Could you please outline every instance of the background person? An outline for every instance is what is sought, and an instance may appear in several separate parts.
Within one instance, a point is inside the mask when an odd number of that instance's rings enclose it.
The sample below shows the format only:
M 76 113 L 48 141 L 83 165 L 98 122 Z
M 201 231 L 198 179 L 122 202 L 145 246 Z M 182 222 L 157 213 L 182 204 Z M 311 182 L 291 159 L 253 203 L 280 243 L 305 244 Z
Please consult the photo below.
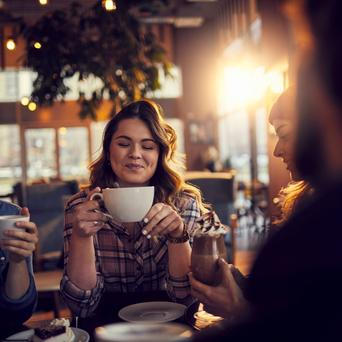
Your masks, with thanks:
M 282 93 L 272 107 L 269 118 L 269 122 L 271 123 L 275 130 L 278 140 L 274 150 L 274 156 L 282 159 L 290 173 L 291 181 L 285 188 L 280 191 L 280 203 L 281 215 L 272 224 L 274 228 L 281 229 L 282 224 L 291 217 L 297 208 L 304 204 L 305 200 L 309 198 L 313 193 L 313 189 L 308 182 L 301 178 L 295 166 L 295 156 L 294 152 L 295 142 L 295 124 L 296 120 L 295 101 L 295 90 L 292 86 Z M 246 287 L 246 280 L 239 270 L 232 265 L 228 265 L 224 260 L 220 260 L 219 265 L 224 276 L 221 284 L 213 287 L 203 284 L 198 281 L 190 274 L 191 283 L 193 296 L 197 298 L 205 305 L 205 309 L 210 312 L 224 317 L 232 321 L 240 318 L 249 313 L 248 306 L 248 301 L 244 298 L 242 288 Z
M 300 2 L 291 2 L 296 14 L 294 20 L 300 20 L 294 27 L 297 34 L 303 34 L 312 41 L 304 50 L 304 56 L 298 74 L 297 102 L 299 118 L 296 139 L 295 167 L 301 177 L 314 186 L 315 192 L 307 203 L 296 211 L 262 249 L 253 266 L 248 285 L 247 296 L 251 306 L 251 314 L 244 322 L 224 330 L 200 334 L 194 341 L 216 340 L 243 341 L 250 339 L 268 341 L 335 341 L 341 338 L 340 322 L 342 315 L 342 257 L 341 250 L 342 232 L 341 228 L 342 168 L 342 155 L 337 147 L 342 145 L 342 88 L 340 82 L 342 71 L 340 60 L 342 56 L 342 2 L 336 1 L 307 0 Z
M 279 97 L 272 107 L 269 118 L 270 124 L 274 127 L 278 140 L 273 153 L 275 157 L 282 159 L 287 169 L 290 173 L 291 180 L 287 186 L 281 190 L 279 194 L 281 215 L 272 222 L 273 226 L 279 226 L 288 219 L 299 205 L 313 193 L 313 189 L 308 182 L 302 179 L 295 167 L 294 155 L 295 137 L 296 110 L 295 109 L 295 87 L 290 87 L 283 93 Z
M 18 327 L 31 316 L 35 309 L 37 301 L 37 294 L 34 281 L 32 266 L 32 254 L 38 241 L 38 233 L 36 225 L 32 222 L 16 222 L 17 227 L 25 228 L 25 231 L 21 231 L 9 230 L 3 233 L 10 239 L 0 239 L 0 315 L 1 319 L 0 330 L 0 338 L 4 338 L 15 332 Z M 20 209 L 19 207 L 10 203 L 0 200 L 0 216 L 11 215 L 22 215 L 29 216 L 29 212 L 27 208 Z
M 158 106 L 152 101 L 143 100 L 131 103 L 114 116 L 106 127 L 103 142 L 103 151 L 98 160 L 91 164 L 90 187 L 74 196 L 67 205 L 65 216 L 65 263 L 64 274 L 61 284 L 61 290 L 67 303 L 76 315 L 86 317 L 107 307 L 113 312 L 113 305 L 127 305 L 128 300 L 139 301 L 134 295 L 145 296 L 149 293 L 167 293 L 172 300 L 187 303 L 191 300 L 190 287 L 187 275 L 189 269 L 191 250 L 189 242 L 195 228 L 195 221 L 205 209 L 202 204 L 199 190 L 186 184 L 178 173 L 171 165 L 174 161 L 176 145 L 176 135 L 174 129 L 165 122 Z M 121 187 L 154 185 L 155 189 L 154 204 L 146 216 L 148 223 L 140 222 L 124 224 L 110 220 L 104 215 L 105 210 L 96 200 L 89 200 L 92 193 L 106 187 L 115 187 L 117 182 Z M 105 294 L 116 294 L 111 303 L 103 298 Z

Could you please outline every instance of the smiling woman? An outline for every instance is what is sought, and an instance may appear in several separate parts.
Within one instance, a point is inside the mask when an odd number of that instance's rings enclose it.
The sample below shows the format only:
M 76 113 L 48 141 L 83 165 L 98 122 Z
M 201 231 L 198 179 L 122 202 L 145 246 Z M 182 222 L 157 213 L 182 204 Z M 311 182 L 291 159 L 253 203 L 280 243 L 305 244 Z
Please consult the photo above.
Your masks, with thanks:
M 275 129 L 278 140 L 273 153 L 275 157 L 281 158 L 286 165 L 287 169 L 290 173 L 291 181 L 285 188 L 281 189 L 279 195 L 281 212 L 280 216 L 274 221 L 274 225 L 278 225 L 286 221 L 292 214 L 298 205 L 309 195 L 314 191 L 308 182 L 302 180 L 298 172 L 294 166 L 295 128 L 296 117 L 295 106 L 295 91 L 294 87 L 291 87 L 281 94 L 273 106 L 269 118 L 269 122 Z
M 119 301 L 125 305 L 123 298 L 125 293 L 141 294 L 143 299 L 144 293 L 155 292 L 167 293 L 171 300 L 187 303 L 192 301 L 187 274 L 189 270 L 191 249 L 189 241 L 192 237 L 195 229 L 195 222 L 206 210 L 202 202 L 199 190 L 185 183 L 174 167 L 177 138 L 174 129 L 165 122 L 160 107 L 152 101 L 145 100 L 132 103 L 125 107 L 110 120 L 105 129 L 101 156 L 90 165 L 90 187 L 76 195 L 70 200 L 66 208 L 65 227 L 65 271 L 61 286 L 62 294 L 73 312 L 81 317 L 85 317 L 103 308 L 104 295 L 109 293 L 118 295 L 111 304 L 107 299 L 105 306 L 117 305 Z M 141 222 L 124 223 L 109 219 L 105 209 L 96 201 L 90 199 L 92 194 L 106 188 L 114 188 L 117 184 L 126 187 L 154 186 L 155 192 L 153 205 Z
M 110 146 L 110 161 L 113 172 L 116 174 L 117 180 L 120 186 L 147 185 L 155 172 L 157 165 L 159 153 L 159 147 L 155 140 L 154 140 L 150 131 L 144 122 L 137 118 L 135 119 L 126 119 L 121 121 L 118 126 L 117 130 L 114 134 Z

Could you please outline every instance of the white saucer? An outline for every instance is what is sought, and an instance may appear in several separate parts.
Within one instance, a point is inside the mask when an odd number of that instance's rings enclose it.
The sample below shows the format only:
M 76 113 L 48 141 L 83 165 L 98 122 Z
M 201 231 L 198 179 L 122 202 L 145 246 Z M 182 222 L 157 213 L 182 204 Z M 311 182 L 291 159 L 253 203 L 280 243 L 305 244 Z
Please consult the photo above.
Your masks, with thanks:
M 14 340 L 12 341 L 24 340 L 31 341 L 31 339 L 34 334 L 34 329 L 30 329 L 30 330 L 23 331 L 19 333 L 9 336 L 4 340 L 9 341 Z M 75 338 L 74 342 L 88 342 L 90 338 L 88 333 L 82 329 L 71 327 L 72 330 L 75 336 Z
M 190 342 L 193 332 L 191 328 L 182 324 L 176 323 L 165 323 L 161 324 L 147 323 L 132 323 L 125 322 L 121 323 L 116 323 L 96 328 L 95 330 L 96 342 L 158 342 L 162 341 L 165 342 Z
M 120 310 L 118 314 L 120 318 L 126 321 L 134 323 L 159 323 L 172 321 L 177 319 L 183 316 L 186 309 L 186 306 L 177 303 L 169 302 L 145 302 L 127 306 Z

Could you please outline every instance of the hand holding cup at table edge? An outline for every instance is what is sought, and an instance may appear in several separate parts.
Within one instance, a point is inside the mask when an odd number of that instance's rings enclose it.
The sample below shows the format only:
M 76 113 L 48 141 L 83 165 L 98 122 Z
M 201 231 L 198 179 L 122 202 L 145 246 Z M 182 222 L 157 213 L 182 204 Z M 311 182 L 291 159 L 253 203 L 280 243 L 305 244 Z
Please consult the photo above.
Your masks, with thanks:
M 21 211 L 20 215 L 12 215 L 2 216 L 0 221 L 0 225 L 2 229 L 2 237 L 0 240 L 0 245 L 1 249 L 8 251 L 9 255 L 10 261 L 15 262 L 20 262 L 32 254 L 36 247 L 38 240 L 38 231 L 35 223 L 28 221 L 30 220 L 30 216 L 28 208 L 24 207 Z
M 204 309 L 209 313 L 230 319 L 234 317 L 234 319 L 240 317 L 248 312 L 248 304 L 243 295 L 242 291 L 234 277 L 235 268 L 233 265 L 229 264 L 221 257 L 218 261 L 219 271 L 222 276 L 219 284 L 212 285 L 208 285 L 197 280 L 194 276 L 192 272 L 188 274 L 191 286 L 191 290 L 192 296 L 200 302 L 204 304 Z

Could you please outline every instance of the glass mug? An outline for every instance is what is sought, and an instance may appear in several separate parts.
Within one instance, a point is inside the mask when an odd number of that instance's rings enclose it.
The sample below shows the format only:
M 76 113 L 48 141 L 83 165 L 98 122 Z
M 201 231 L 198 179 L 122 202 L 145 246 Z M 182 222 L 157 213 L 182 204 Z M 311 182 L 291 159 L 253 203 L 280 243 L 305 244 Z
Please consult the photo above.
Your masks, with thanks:
M 198 234 L 194 236 L 192 248 L 191 261 L 191 269 L 194 276 L 197 280 L 208 285 L 217 285 L 220 283 L 222 275 L 219 271 L 218 259 L 222 258 L 226 260 L 227 254 L 224 238 L 224 234 L 216 234 L 212 235 L 206 234 Z

